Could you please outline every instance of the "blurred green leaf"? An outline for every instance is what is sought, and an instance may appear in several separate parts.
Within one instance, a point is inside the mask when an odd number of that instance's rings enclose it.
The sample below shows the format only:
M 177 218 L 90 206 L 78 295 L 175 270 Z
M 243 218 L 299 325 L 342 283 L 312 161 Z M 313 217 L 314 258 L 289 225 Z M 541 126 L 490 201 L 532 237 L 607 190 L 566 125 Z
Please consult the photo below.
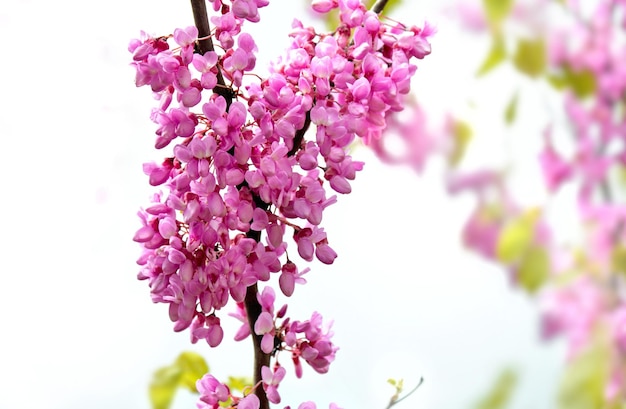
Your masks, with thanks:
M 471 126 L 466 122 L 459 120 L 454 120 L 452 127 L 452 136 L 454 139 L 454 145 L 451 153 L 449 159 L 449 161 L 452 166 L 456 166 L 462 159 L 464 155 L 468 145 L 472 137 L 473 133 Z
M 489 52 L 478 70 L 476 74 L 477 77 L 481 77 L 495 68 L 507 59 L 507 54 L 505 44 L 502 35 L 496 34 L 493 38 L 491 47 Z
M 508 16 L 512 9 L 513 4 L 513 0 L 483 0 L 483 4 L 485 12 L 487 19 L 492 25 L 496 26 L 500 24 L 502 20 Z
M 594 338 L 587 349 L 575 357 L 567 367 L 560 385 L 559 398 L 559 406 L 564 409 L 590 409 L 605 408 L 604 389 L 609 376 L 611 366 L 610 357 L 610 353 L 611 349 L 607 343 L 606 337 L 596 331 Z
M 504 113 L 505 124 L 510 125 L 515 121 L 517 113 L 517 109 L 519 93 L 517 92 L 516 92 L 508 103 Z
M 510 401 L 518 381 L 518 376 L 512 369 L 508 368 L 501 372 L 489 393 L 476 404 L 475 409 L 504 409 L 508 403 Z
M 181 353 L 171 365 L 160 368 L 154 372 L 152 380 L 149 387 L 149 395 L 153 409 L 167 409 L 169 408 L 178 388 L 184 387 L 192 392 L 197 392 L 195 385 L 196 381 L 209 372 L 209 368 L 206 362 L 202 356 L 194 352 L 187 351 Z
M 590 70 L 574 71 L 566 65 L 558 74 L 552 74 L 548 76 L 548 81 L 555 89 L 560 90 L 567 88 L 572 90 L 579 98 L 584 98 L 594 93 L 596 88 L 596 80 L 594 75 Z
M 505 263 L 510 263 L 518 261 L 528 249 L 534 235 L 535 224 L 539 214 L 538 209 L 531 209 L 507 224 L 501 231 L 497 242 L 496 253 L 499 260 Z
M 521 72 L 531 77 L 535 78 L 543 74 L 546 68 L 547 64 L 546 48 L 545 41 L 540 38 L 535 39 L 518 39 L 517 48 L 513 58 L 513 62 L 516 68 Z
M 517 270 L 517 278 L 520 285 L 530 293 L 533 293 L 542 286 L 549 276 L 550 268 L 549 258 L 545 249 L 537 246 L 531 246 L 523 255 Z
M 153 379 L 149 387 L 149 396 L 153 409 L 168 409 L 170 406 L 180 382 L 182 373 L 178 368 L 170 366 L 158 369 L 153 375 Z
M 249 387 L 253 385 L 253 381 L 251 378 L 247 377 L 236 377 L 230 376 L 228 377 L 227 386 L 232 390 L 237 390 L 243 392 L 246 387 Z
M 626 275 L 626 247 L 622 245 L 616 245 L 612 251 L 612 269 L 616 272 L 621 274 Z
M 174 365 L 180 369 L 182 373 L 181 380 L 181 386 L 186 388 L 192 392 L 198 392 L 195 385 L 197 380 L 199 379 L 205 374 L 209 372 L 209 368 L 204 358 L 195 352 L 187 351 L 181 353 L 176 360 Z

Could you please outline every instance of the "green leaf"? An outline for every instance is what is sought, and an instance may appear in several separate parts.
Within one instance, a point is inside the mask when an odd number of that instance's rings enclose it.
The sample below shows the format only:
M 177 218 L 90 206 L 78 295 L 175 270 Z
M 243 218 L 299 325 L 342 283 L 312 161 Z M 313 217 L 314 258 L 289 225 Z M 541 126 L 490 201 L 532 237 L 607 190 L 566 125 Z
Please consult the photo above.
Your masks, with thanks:
M 518 261 L 528 249 L 534 235 L 535 224 L 539 214 L 538 210 L 532 209 L 508 223 L 501 231 L 497 241 L 496 254 L 499 260 L 505 263 L 512 263 Z
M 593 73 L 589 70 L 573 71 L 569 66 L 564 66 L 559 73 L 548 76 L 548 81 L 555 89 L 560 90 L 567 88 L 572 90 L 578 98 L 584 98 L 594 93 L 596 89 L 596 79 Z
M 504 114 L 505 123 L 510 126 L 515 120 L 517 113 L 518 98 L 519 94 L 520 93 L 516 92 L 507 105 Z
M 472 137 L 473 133 L 471 126 L 466 122 L 459 120 L 455 120 L 452 125 L 452 135 L 454 139 L 454 145 L 449 157 L 449 161 L 452 166 L 456 166 L 462 159 L 464 155 L 468 145 Z
M 542 286 L 549 276 L 550 268 L 549 258 L 545 249 L 537 246 L 531 246 L 523 255 L 517 270 L 517 276 L 519 284 L 530 293 L 533 293 Z
M 546 46 L 544 40 L 540 38 L 535 39 L 518 39 L 517 48 L 513 58 L 513 62 L 516 68 L 521 72 L 531 77 L 535 78 L 543 74 L 546 68 L 547 64 Z
M 195 352 L 187 351 L 181 353 L 176 360 L 174 365 L 181 370 L 182 374 L 181 379 L 181 386 L 186 388 L 192 392 L 198 392 L 195 385 L 197 380 L 199 379 L 205 374 L 209 372 L 209 368 L 204 358 Z
M 149 395 L 153 409 L 168 409 L 178 389 L 183 387 L 193 392 L 197 392 L 195 384 L 203 375 L 209 372 L 209 368 L 206 362 L 202 356 L 194 352 L 187 351 L 181 353 L 171 365 L 160 368 L 154 372 L 152 380 L 149 387 Z
M 170 406 L 180 382 L 182 373 L 178 368 L 171 366 L 158 369 L 153 375 L 153 379 L 149 387 L 149 395 L 152 406 L 153 409 L 168 409 Z
M 622 245 L 618 245 L 613 248 L 612 253 L 612 267 L 614 271 L 624 275 L 626 275 L 626 247 Z
M 512 369 L 508 368 L 501 372 L 489 393 L 476 404 L 475 409 L 504 409 L 508 403 L 510 401 L 518 381 L 518 376 Z
M 481 77 L 495 68 L 507 59 L 507 54 L 505 44 L 502 35 L 494 35 L 492 44 L 489 52 L 478 70 L 476 74 L 477 77 Z
M 513 4 L 513 0 L 483 0 L 483 4 L 488 22 L 495 26 L 499 25 L 510 13 L 512 9 Z
M 587 349 L 577 355 L 567 368 L 561 382 L 559 394 L 559 406 L 564 409 L 593 409 L 606 407 L 604 391 L 610 373 L 611 365 L 610 353 L 612 349 L 609 345 L 605 335 L 595 331 L 594 338 Z
M 232 390 L 237 390 L 243 392 L 245 388 L 249 387 L 253 385 L 253 381 L 251 378 L 247 377 L 236 377 L 230 376 L 228 377 L 227 386 Z

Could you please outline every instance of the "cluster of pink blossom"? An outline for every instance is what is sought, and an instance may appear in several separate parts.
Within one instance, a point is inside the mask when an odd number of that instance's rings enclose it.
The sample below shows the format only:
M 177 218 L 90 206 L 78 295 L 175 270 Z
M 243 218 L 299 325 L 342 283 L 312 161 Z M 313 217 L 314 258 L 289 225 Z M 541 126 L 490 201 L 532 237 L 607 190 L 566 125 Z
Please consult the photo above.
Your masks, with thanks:
M 298 376 L 302 375 L 300 356 L 318 372 L 325 373 L 336 351 L 318 313 L 306 322 L 286 320 L 276 327 L 276 319 L 284 318 L 286 307 L 274 313 L 274 294 L 270 286 L 257 293 L 257 282 L 268 282 L 275 272 L 282 292 L 289 297 L 308 269 L 300 271 L 288 253 L 289 234 L 301 259 L 331 264 L 337 256 L 320 224 L 324 209 L 336 202 L 336 196 L 328 196 L 327 187 L 341 194 L 351 193 L 350 182 L 364 165 L 348 155 L 348 148 L 357 136 L 368 142 L 380 138 L 389 112 L 401 111 L 416 65 L 410 60 L 430 54 L 428 38 L 434 30 L 384 21 L 357 0 L 313 1 L 313 8 L 320 13 L 339 8 L 340 26 L 332 33 L 319 33 L 295 19 L 285 55 L 271 66 L 266 79 L 254 74 L 257 46 L 253 37 L 241 30 L 245 21 L 259 22 L 258 9 L 268 5 L 268 0 L 210 0 L 217 15 L 210 18 L 215 30 L 201 38 L 196 27 L 175 30 L 171 36 L 153 37 L 144 34 L 129 45 L 136 70 L 136 86 L 149 85 L 159 101 L 151 116 L 158 126 L 155 147 L 161 150 L 173 144 L 172 154 L 160 162 L 143 166 L 152 186 L 162 186 L 165 191 L 154 195 L 151 205 L 139 213 L 142 225 L 133 238 L 143 247 L 138 278 L 149 282 L 153 302 L 168 304 L 175 332 L 190 328 L 192 343 L 204 338 L 212 348 L 224 339 L 218 313 L 231 299 L 240 307 L 235 317 L 245 322 L 235 339 L 243 339 L 253 331 L 261 340 L 261 349 L 268 357 L 283 349 L 291 352 Z M 214 407 L 232 397 L 226 387 L 208 375 L 198 383 L 203 407 Z M 279 365 L 273 373 L 265 365 L 262 383 L 270 402 L 279 403 L 277 387 L 285 372 Z M 250 394 L 236 403 L 238 408 L 259 406 Z M 259 316 L 250 312 L 248 301 L 262 307 Z M 315 125 L 314 138 L 304 138 L 310 126 Z M 201 52 L 200 44 L 211 44 Z
M 607 360 L 603 398 L 607 406 L 622 402 L 626 394 L 626 284 L 623 276 L 626 271 L 626 207 L 623 203 L 623 173 L 626 166 L 626 23 L 626 2 L 619 0 L 599 0 L 593 5 L 571 0 L 559 5 L 543 0 L 511 3 L 510 18 L 532 29 L 524 31 L 540 36 L 546 45 L 546 66 L 540 74 L 563 93 L 566 130 L 558 129 L 559 123 L 550 123 L 541 137 L 546 143 L 538 159 L 549 193 L 555 197 L 566 184 L 578 190 L 578 201 L 574 205 L 584 232 L 579 243 L 559 243 L 552 233 L 554 227 L 543 208 L 525 209 L 517 203 L 504 172 L 491 169 L 460 172 L 455 167 L 446 175 L 449 192 L 453 194 L 470 190 L 477 196 L 477 205 L 464 226 L 462 239 L 466 247 L 504 266 L 512 281 L 537 294 L 543 310 L 542 332 L 545 337 L 563 336 L 568 341 L 570 358 L 573 362 L 599 347 L 605 349 Z M 457 137 L 453 124 L 446 121 L 438 132 L 431 132 L 423 125 L 434 116 L 417 105 L 414 116 L 419 119 L 410 135 L 404 132 L 402 124 L 391 121 L 408 148 L 406 156 L 394 156 L 384 145 L 385 140 L 377 140 L 370 145 L 379 157 L 389 163 L 408 164 L 420 172 L 428 155 L 443 152 L 449 156 L 454 151 L 444 148 Z M 454 6 L 455 14 L 461 14 L 467 29 L 480 32 L 491 29 L 488 14 L 478 6 L 458 2 Z M 553 20 L 536 17 L 549 15 L 550 7 L 562 7 L 565 15 Z M 570 145 L 554 143 L 558 132 L 571 135 Z M 498 36 L 505 35 L 499 26 Z
M 626 206 L 616 201 L 614 196 L 616 185 L 612 176 L 626 165 L 626 119 L 624 115 L 626 92 L 626 39 L 623 35 L 626 22 L 626 2 L 611 0 L 601 0 L 590 10 L 583 10 L 575 3 L 569 3 L 569 10 L 576 17 L 572 25 L 547 38 L 551 67 L 589 82 L 588 89 L 574 88 L 565 92 L 565 109 L 573 137 L 574 151 L 569 157 L 558 150 L 548 137 L 540 160 L 548 186 L 554 193 L 567 183 L 575 183 L 579 189 L 578 206 L 581 222 L 586 228 L 584 254 L 570 264 L 570 270 L 578 269 L 581 275 L 569 284 L 547 293 L 544 300 L 546 306 L 545 329 L 548 334 L 563 333 L 570 341 L 570 353 L 574 358 L 598 341 L 598 333 L 603 331 L 608 335 L 603 341 L 610 358 L 604 394 L 607 404 L 621 401 L 626 394 L 626 352 L 624 348 L 626 325 L 625 315 L 626 307 L 623 274 L 626 267 L 620 259 L 620 253 L 626 244 L 626 235 L 623 227 L 626 222 Z
M 548 270 L 546 276 L 538 278 L 536 290 L 541 289 L 539 300 L 543 310 L 543 334 L 548 338 L 559 335 L 568 339 L 570 359 L 574 361 L 599 346 L 605 349 L 607 358 L 603 400 L 607 407 L 623 401 L 626 394 L 626 297 L 623 274 L 626 270 L 626 231 L 626 206 L 616 198 L 616 189 L 621 188 L 614 177 L 626 167 L 626 40 L 623 34 L 626 27 L 626 2 L 612 0 L 598 0 L 590 10 L 575 1 L 564 1 L 565 17 L 545 23 L 543 40 L 547 45 L 546 79 L 557 86 L 563 88 L 564 106 L 567 122 L 565 133 L 570 135 L 571 154 L 555 141 L 558 124 L 550 123 L 543 136 L 546 145 L 538 158 L 549 193 L 556 196 L 566 184 L 578 190 L 578 201 L 574 204 L 583 230 L 582 240 L 575 248 L 570 242 L 564 247 L 552 237 L 550 220 L 538 212 L 535 219 L 528 221 L 529 228 L 524 239 L 526 248 L 540 248 L 542 253 L 533 260 L 530 273 L 539 275 L 542 268 Z M 485 256 L 505 265 L 515 280 L 519 264 L 498 253 L 498 245 L 502 246 L 506 230 L 523 218 L 524 210 L 516 205 L 501 174 L 493 171 L 484 171 L 451 180 L 452 191 L 470 188 L 478 193 L 479 201 L 477 209 L 468 221 L 463 234 L 467 245 Z M 472 14 L 471 25 L 474 29 L 482 26 Z M 485 195 L 485 189 L 495 190 L 497 195 Z M 548 8 L 548 2 L 537 2 Z

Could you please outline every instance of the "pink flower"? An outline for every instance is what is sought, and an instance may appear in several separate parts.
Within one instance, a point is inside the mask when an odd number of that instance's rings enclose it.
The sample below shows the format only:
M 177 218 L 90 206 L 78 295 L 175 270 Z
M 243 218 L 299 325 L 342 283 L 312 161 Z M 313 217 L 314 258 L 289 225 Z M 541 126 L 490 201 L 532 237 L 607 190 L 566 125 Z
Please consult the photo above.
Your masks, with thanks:
M 333 9 L 338 7 L 338 3 L 337 0 L 312 0 L 311 5 L 313 9 L 314 10 L 319 13 L 326 13 Z
M 260 405 L 260 401 L 256 394 L 252 393 L 245 397 L 240 400 L 239 401 L 237 405 L 237 409 L 259 409 Z
M 280 383 L 284 377 L 286 373 L 285 368 L 281 367 L 276 368 L 274 372 L 267 366 L 263 366 L 261 369 L 263 383 L 263 387 L 267 395 L 269 401 L 276 404 L 280 403 L 281 399 L 277 389 Z
M 206 374 L 196 382 L 196 387 L 200 396 L 196 406 L 200 409 L 215 409 L 219 408 L 219 402 L 226 402 L 230 396 L 230 390 L 226 385 L 221 383 L 211 374 Z

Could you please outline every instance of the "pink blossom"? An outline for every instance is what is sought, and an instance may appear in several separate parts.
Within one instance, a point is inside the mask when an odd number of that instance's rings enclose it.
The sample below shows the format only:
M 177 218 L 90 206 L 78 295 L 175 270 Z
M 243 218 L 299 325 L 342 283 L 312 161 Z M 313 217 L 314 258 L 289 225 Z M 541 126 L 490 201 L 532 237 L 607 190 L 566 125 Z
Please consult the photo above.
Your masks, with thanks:
M 252 393 L 246 396 L 240 400 L 239 401 L 237 405 L 237 409 L 259 409 L 260 405 L 260 401 L 256 394 Z
M 280 383 L 284 377 L 286 373 L 285 368 L 281 367 L 276 368 L 274 372 L 268 366 L 263 366 L 261 370 L 263 382 L 263 387 L 267 395 L 269 401 L 276 404 L 280 403 L 281 399 L 278 393 L 277 389 Z
M 311 5 L 313 9 L 314 10 L 319 13 L 326 13 L 333 9 L 338 7 L 338 3 L 337 0 L 312 0 Z
M 309 321 L 296 321 L 286 316 L 286 305 L 274 313 L 275 292 L 269 285 L 256 295 L 262 311 L 252 324 L 243 304 L 250 289 L 278 274 L 281 291 L 290 297 L 296 284 L 306 282 L 302 276 L 310 270 L 297 266 L 286 256 L 294 243 L 301 258 L 331 264 L 337 257 L 321 224 L 324 210 L 338 200 L 327 192 L 350 193 L 357 173 L 364 165 L 350 156 L 349 150 L 356 138 L 372 139 L 386 128 L 389 113 L 401 110 L 416 68 L 412 61 L 430 52 L 428 41 L 430 30 L 382 22 L 358 0 L 312 1 L 313 9 L 323 13 L 339 7 L 341 24 L 333 33 L 319 33 L 296 20 L 283 58 L 270 65 L 268 76 L 249 75 L 256 65 L 257 46 L 252 36 L 241 31 L 244 23 L 259 21 L 259 9 L 269 4 L 267 0 L 234 0 L 228 4 L 213 0 L 212 39 L 217 48 L 202 55 L 196 54 L 197 28 L 176 29 L 172 35 L 156 38 L 144 35 L 130 43 L 137 86 L 150 85 L 158 102 L 151 116 L 156 125 L 155 148 L 170 150 L 163 162 L 143 166 L 151 185 L 160 186 L 166 193 L 154 195 L 151 206 L 140 212 L 141 225 L 133 238 L 142 246 L 138 278 L 148 282 L 153 302 L 166 303 L 175 332 L 189 329 L 192 342 L 204 339 L 211 347 L 219 345 L 223 337 L 219 311 L 233 299 L 238 310 L 230 315 L 242 323 L 234 339 L 241 340 L 252 332 L 261 337 L 261 349 L 266 353 L 290 350 L 298 376 L 302 375 L 301 359 L 321 373 L 327 372 L 338 348 L 332 344 L 330 328 L 316 312 Z M 231 395 L 227 387 L 208 374 L 199 381 L 199 408 L 214 408 L 229 399 L 241 409 L 258 408 L 260 403 L 254 393 L 240 399 Z M 286 369 L 274 366 L 275 372 L 263 367 L 263 386 L 272 403 L 281 401 L 277 389 Z
M 230 390 L 226 385 L 221 383 L 211 374 L 206 374 L 196 382 L 196 387 L 200 396 L 199 400 L 197 404 L 198 409 L 215 409 L 219 408 L 219 402 L 226 402 L 230 395 Z

